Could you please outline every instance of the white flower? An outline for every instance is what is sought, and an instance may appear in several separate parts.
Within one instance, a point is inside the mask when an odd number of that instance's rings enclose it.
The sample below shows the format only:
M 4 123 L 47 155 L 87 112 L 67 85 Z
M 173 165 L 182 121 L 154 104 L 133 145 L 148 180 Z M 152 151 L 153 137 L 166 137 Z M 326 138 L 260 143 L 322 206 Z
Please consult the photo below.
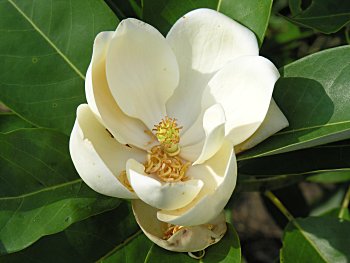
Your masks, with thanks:
M 142 200 L 134 202 L 134 212 L 140 225 L 146 234 L 162 238 L 155 225 L 162 227 L 167 224 L 190 227 L 205 224 L 217 218 L 229 199 L 236 184 L 237 168 L 233 146 L 239 145 L 240 150 L 249 148 L 289 124 L 271 98 L 274 85 L 279 76 L 278 71 L 270 61 L 258 55 L 258 45 L 255 35 L 245 27 L 218 12 L 207 9 L 198 9 L 187 14 L 178 20 L 165 38 L 154 27 L 135 19 L 122 20 L 115 32 L 102 32 L 96 36 L 91 63 L 86 76 L 86 95 L 88 103 L 78 106 L 77 117 L 70 139 L 70 150 L 74 165 L 82 179 L 93 189 L 102 194 L 122 198 Z M 157 243 L 171 250 L 180 251 L 175 248 Z M 206 247 L 201 244 L 196 250 Z M 194 251 L 192 247 L 186 251 Z M 263 122 L 262 129 L 258 129 Z

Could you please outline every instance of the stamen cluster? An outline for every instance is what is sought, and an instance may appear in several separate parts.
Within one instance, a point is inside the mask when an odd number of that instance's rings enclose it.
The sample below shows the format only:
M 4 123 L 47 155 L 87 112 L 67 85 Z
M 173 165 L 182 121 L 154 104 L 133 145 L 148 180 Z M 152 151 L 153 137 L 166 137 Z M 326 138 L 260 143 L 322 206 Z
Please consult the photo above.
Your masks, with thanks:
M 177 232 L 183 228 L 185 227 L 183 226 L 176 225 L 170 224 L 168 224 L 168 228 L 164 231 L 163 239 L 166 240 L 167 240 Z
M 158 145 L 153 147 L 148 153 L 147 160 L 144 165 L 145 167 L 145 172 L 148 174 L 153 174 L 158 176 L 162 181 L 167 182 L 173 182 L 184 181 L 188 178 L 185 174 L 190 164 L 189 162 L 185 163 L 177 156 L 171 156 L 163 149 L 162 145 Z
M 174 155 L 178 154 L 179 150 L 178 144 L 180 140 L 180 134 L 179 132 L 182 127 L 178 127 L 177 120 L 174 118 L 169 118 L 167 115 L 165 118 L 161 120 L 158 125 L 154 125 L 155 136 L 156 136 L 159 142 L 164 148 L 165 151 L 172 155 L 173 153 Z
M 134 192 L 134 191 L 132 187 L 129 182 L 128 178 L 127 177 L 126 170 L 123 170 L 119 175 L 117 178 L 129 191 Z

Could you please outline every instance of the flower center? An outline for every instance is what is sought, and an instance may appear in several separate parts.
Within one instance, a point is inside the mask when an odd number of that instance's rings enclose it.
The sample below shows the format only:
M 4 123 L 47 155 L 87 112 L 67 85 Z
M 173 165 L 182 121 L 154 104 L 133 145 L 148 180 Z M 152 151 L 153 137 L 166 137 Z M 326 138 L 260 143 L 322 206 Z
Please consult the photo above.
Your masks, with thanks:
M 186 172 L 188 168 L 191 163 L 183 161 L 178 155 L 180 153 L 180 149 L 179 145 L 180 137 L 179 132 L 182 127 L 178 126 L 176 119 L 165 117 L 158 125 L 154 125 L 155 127 L 153 130 L 157 139 L 160 144 L 155 146 L 148 152 L 147 156 L 147 160 L 144 165 L 145 167 L 145 172 L 148 174 L 153 174 L 158 176 L 162 181 L 167 182 L 174 182 L 183 181 L 187 180 Z
M 153 130 L 158 141 L 161 145 L 162 146 L 164 151 L 171 156 L 175 156 L 176 155 L 180 152 L 180 148 L 178 144 L 180 140 L 179 131 L 183 127 L 178 127 L 177 120 L 174 118 L 170 118 L 166 116 L 165 118 L 161 120 L 158 125 L 154 125 L 155 128 Z

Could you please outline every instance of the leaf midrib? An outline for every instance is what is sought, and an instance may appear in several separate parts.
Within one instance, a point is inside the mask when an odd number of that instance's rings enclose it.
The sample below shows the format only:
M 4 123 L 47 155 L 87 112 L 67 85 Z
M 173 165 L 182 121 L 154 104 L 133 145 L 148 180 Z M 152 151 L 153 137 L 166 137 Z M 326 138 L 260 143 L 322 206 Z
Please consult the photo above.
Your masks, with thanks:
M 286 134 L 293 133 L 301 131 L 305 131 L 314 129 L 319 128 L 332 126 L 346 124 L 350 124 L 350 120 L 348 121 L 337 122 L 322 124 L 324 125 L 318 125 L 306 127 L 301 128 L 297 129 L 295 129 L 279 132 L 271 136 L 277 136 Z
M 44 32 L 22 11 L 19 6 L 14 3 L 13 0 L 8 0 L 8 1 L 17 11 L 21 16 L 23 16 L 34 29 L 34 30 L 38 32 L 51 47 L 55 50 L 70 67 L 75 71 L 77 75 L 85 81 L 85 77 L 81 72 L 65 54 L 50 40 L 48 36 L 46 36 Z
M 0 197 L 0 202 L 3 201 L 8 200 L 12 200 L 24 198 L 38 194 L 44 192 L 58 189 L 59 188 L 64 187 L 78 183 L 82 183 L 82 179 L 78 179 L 71 181 L 55 185 L 47 187 L 44 188 L 39 190 L 16 196 L 6 197 Z

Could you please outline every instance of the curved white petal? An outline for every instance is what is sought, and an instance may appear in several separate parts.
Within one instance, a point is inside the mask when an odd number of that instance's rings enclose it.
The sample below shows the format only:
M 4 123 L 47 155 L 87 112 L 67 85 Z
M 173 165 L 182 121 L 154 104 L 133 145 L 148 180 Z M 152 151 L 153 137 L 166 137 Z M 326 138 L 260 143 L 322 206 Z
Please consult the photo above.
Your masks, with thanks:
M 144 166 L 138 162 L 130 158 L 127 163 L 126 168 L 127 174 L 131 185 L 138 197 L 146 203 L 159 209 L 177 209 L 185 206 L 194 199 L 203 187 L 203 182 L 200 180 L 189 180 L 184 182 L 166 183 L 161 182 L 144 173 Z
M 267 113 L 265 119 L 253 135 L 243 142 L 235 146 L 235 153 L 238 154 L 238 153 L 249 149 L 255 146 L 280 130 L 289 126 L 289 122 L 273 99 L 272 99 Z
M 108 48 L 114 32 L 101 32 L 96 36 L 94 44 L 92 59 L 86 75 L 85 88 L 87 101 L 91 109 L 104 125 L 120 143 L 134 145 L 142 149 L 147 149 L 150 138 L 144 131 L 149 129 L 140 120 L 130 117 L 123 113 L 115 101 L 109 89 L 106 77 L 106 52 Z
M 157 209 L 154 208 L 146 204 L 140 200 L 133 200 L 132 205 L 133 211 L 137 222 L 142 230 L 149 239 L 159 246 L 170 251 L 183 252 L 193 252 L 200 251 L 218 242 L 224 235 L 227 229 L 224 212 L 220 213 L 215 219 L 206 224 L 187 227 L 183 227 L 169 238 L 164 240 L 164 234 L 168 227 L 168 224 L 162 222 L 157 219 Z
M 177 62 L 173 52 L 163 36 L 153 27 L 143 22 L 136 19 L 129 18 L 120 22 L 113 36 L 108 49 L 106 59 L 106 67 L 107 79 L 111 92 L 117 103 L 124 113 L 132 117 L 142 120 L 150 130 L 166 115 L 165 103 L 172 94 L 178 83 L 179 75 Z
M 257 41 L 254 33 L 237 22 L 220 13 L 210 9 L 198 9 L 188 13 L 178 20 L 171 29 L 166 37 L 176 56 L 179 65 L 180 75 L 180 84 L 167 104 L 168 115 L 177 118 L 180 124 L 184 126 L 184 130 L 188 129 L 195 120 L 201 111 L 201 95 L 208 82 L 215 72 L 222 68 L 227 62 L 240 56 L 249 55 L 258 55 L 259 50 Z
M 226 119 L 226 136 L 236 145 L 247 139 L 254 133 L 264 120 L 267 113 L 275 83 L 279 77 L 279 73 L 274 64 L 265 58 L 258 56 L 244 56 L 230 62 L 211 79 L 203 95 L 202 105 L 207 106 L 216 103 L 220 103 L 224 108 Z
M 215 104 L 206 110 L 202 118 L 201 117 L 202 123 L 197 122 L 192 126 L 190 130 L 186 131 L 183 137 L 185 143 L 192 140 L 194 143 L 184 147 L 181 147 L 181 157 L 187 160 L 192 161 L 194 165 L 202 163 L 213 156 L 221 147 L 225 137 L 225 114 L 220 104 Z
M 204 186 L 201 191 L 191 203 L 185 207 L 175 210 L 160 210 L 157 214 L 158 219 L 165 222 L 177 225 L 187 226 L 204 224 L 216 217 L 222 210 L 231 196 L 236 184 L 237 172 L 237 167 L 236 160 L 232 145 L 231 143 L 225 141 L 221 149 L 210 159 L 203 164 L 193 166 L 187 171 L 187 175 L 196 179 L 201 178 L 204 182 Z
M 141 161 L 145 156 L 145 152 L 141 151 L 136 148 L 130 148 L 117 142 L 97 120 L 87 104 L 81 104 L 77 110 L 77 118 L 71 134 L 69 147 L 71 156 L 76 169 L 81 177 L 87 185 L 97 192 L 105 195 L 122 198 L 138 198 L 135 194 L 127 189 L 117 178 L 125 168 L 126 161 L 130 158 L 134 158 Z

